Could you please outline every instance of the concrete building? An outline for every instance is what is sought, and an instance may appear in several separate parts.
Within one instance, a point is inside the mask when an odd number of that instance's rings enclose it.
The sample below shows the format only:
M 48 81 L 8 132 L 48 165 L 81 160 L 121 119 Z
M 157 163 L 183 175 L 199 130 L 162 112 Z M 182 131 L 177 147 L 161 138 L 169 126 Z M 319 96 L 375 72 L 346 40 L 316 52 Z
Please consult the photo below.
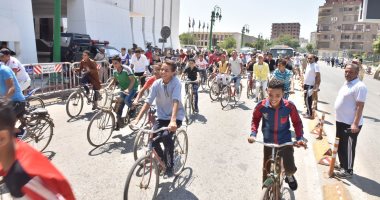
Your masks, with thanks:
M 301 48 L 305 48 L 309 42 L 307 39 L 300 37 L 299 39 L 299 43 Z
M 216 40 L 217 44 L 219 44 L 223 42 L 224 40 L 225 39 L 229 37 L 233 37 L 236 41 L 237 50 L 240 50 L 241 44 L 241 38 L 242 34 L 237 32 L 213 32 L 213 40 Z M 195 44 L 197 47 L 206 48 L 208 47 L 209 41 L 209 32 L 195 32 L 189 34 L 193 34 L 196 39 L 196 43 Z M 246 34 L 244 34 L 243 41 L 244 45 L 246 43 L 251 43 L 255 41 L 257 39 L 253 36 L 250 36 Z
M 311 44 L 316 45 L 316 42 L 317 32 L 311 32 L 310 37 L 310 42 Z
M 372 52 L 372 45 L 378 34 L 379 30 L 379 24 L 373 23 L 358 22 L 360 7 L 363 0 L 326 0 L 323 6 L 319 6 L 318 25 L 317 36 L 316 40 L 317 44 L 317 48 L 320 56 L 327 57 L 336 57 L 349 56 L 353 54 L 365 52 L 370 53 Z
M 168 38 L 165 47 L 179 48 L 179 20 L 180 0 L 62 0 L 62 17 L 67 26 L 61 28 L 69 32 L 89 34 L 92 39 L 109 41 L 111 46 L 118 48 L 124 47 L 131 48 L 133 43 L 141 47 L 145 46 L 146 42 L 152 42 L 152 45 L 163 46 L 159 41 L 161 28 L 168 25 L 171 29 L 171 37 Z M 0 7 L 0 22 L 2 26 L 7 28 L 2 29 L 0 36 L 0 41 L 7 43 L 10 48 L 15 50 L 19 59 L 24 63 L 33 63 L 37 62 L 37 56 L 35 39 L 46 38 L 52 38 L 53 29 L 54 1 L 50 0 L 20 0 L 14 1 L 0 0 L 0 5 L 8 5 Z
M 275 39 L 283 35 L 287 34 L 292 36 L 293 38 L 298 40 L 300 36 L 300 27 L 301 27 L 300 23 L 272 23 L 272 29 L 271 36 L 271 40 Z

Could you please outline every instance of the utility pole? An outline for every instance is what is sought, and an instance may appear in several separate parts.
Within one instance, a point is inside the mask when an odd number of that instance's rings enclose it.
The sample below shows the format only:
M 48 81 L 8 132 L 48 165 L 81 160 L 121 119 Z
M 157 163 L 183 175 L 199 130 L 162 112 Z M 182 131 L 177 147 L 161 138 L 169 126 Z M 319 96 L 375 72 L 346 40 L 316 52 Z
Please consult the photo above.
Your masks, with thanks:
M 54 22 L 53 41 L 53 61 L 56 62 L 60 62 L 61 60 L 61 0 L 55 0 L 54 3 Z
M 242 29 L 241 39 L 241 43 L 240 48 L 242 48 L 244 44 L 243 43 L 244 34 L 247 33 L 249 33 L 249 25 L 245 24 Z
M 209 50 L 213 49 L 212 48 L 212 34 L 213 26 L 215 22 L 215 19 L 219 19 L 219 21 L 220 21 L 222 17 L 221 13 L 221 9 L 220 7 L 216 5 L 215 7 L 214 5 L 214 9 L 211 14 L 211 23 L 210 27 L 209 44 Z

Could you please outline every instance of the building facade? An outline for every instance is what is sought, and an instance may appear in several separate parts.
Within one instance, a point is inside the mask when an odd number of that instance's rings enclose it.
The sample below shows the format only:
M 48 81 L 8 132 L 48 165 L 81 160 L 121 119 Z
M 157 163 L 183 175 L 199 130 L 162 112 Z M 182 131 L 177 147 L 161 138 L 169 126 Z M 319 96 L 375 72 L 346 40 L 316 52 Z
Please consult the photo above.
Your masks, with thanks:
M 62 0 L 62 17 L 67 24 L 67 27 L 61 27 L 68 32 L 88 34 L 95 40 L 106 40 L 110 42 L 110 45 L 119 49 L 122 47 L 131 48 L 133 43 L 143 48 L 147 42 L 151 42 L 153 46 L 162 47 L 162 43 L 158 43 L 161 36 L 160 31 L 163 26 L 169 26 L 171 29 L 171 35 L 167 40 L 165 47 L 179 48 L 179 20 L 180 0 Z M 10 48 L 15 50 L 18 58 L 24 63 L 37 63 L 36 39 L 45 38 L 51 38 L 52 31 L 52 19 L 54 15 L 54 1 L 48 0 L 20 0 L 14 1 L 0 0 L 0 4 L 7 5 L 0 8 L 0 23 L 6 27 L 1 32 L 0 37 L 0 41 L 7 43 Z
M 272 29 L 271 36 L 271 40 L 275 39 L 281 36 L 282 35 L 291 35 L 293 38 L 298 40 L 300 36 L 300 27 L 301 27 L 300 23 L 272 23 Z
M 231 37 L 235 39 L 236 40 L 236 44 L 237 50 L 240 50 L 241 44 L 241 38 L 242 34 L 237 32 L 213 32 L 213 44 L 217 45 L 221 43 L 227 38 Z M 195 46 L 203 48 L 207 48 L 209 43 L 209 32 L 196 32 L 192 33 L 195 39 Z M 247 43 L 251 43 L 255 41 L 257 39 L 253 36 L 250 36 L 246 34 L 244 34 L 243 39 L 243 44 Z
M 365 52 L 369 53 L 373 52 L 372 45 L 378 34 L 379 30 L 379 24 L 375 23 L 370 23 L 358 22 L 358 21 L 362 0 L 326 0 L 325 4 L 319 7 L 318 23 L 317 30 L 317 39 L 316 37 L 317 48 L 320 56 L 327 57 L 346 57 L 355 54 L 359 54 Z

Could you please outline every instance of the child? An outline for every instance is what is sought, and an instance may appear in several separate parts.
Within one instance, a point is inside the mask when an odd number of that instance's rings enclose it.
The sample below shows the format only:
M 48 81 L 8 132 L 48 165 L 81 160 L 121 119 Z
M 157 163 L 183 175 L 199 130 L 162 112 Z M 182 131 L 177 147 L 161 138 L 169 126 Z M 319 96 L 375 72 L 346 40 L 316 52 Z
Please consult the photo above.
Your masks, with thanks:
M 149 96 L 146 100 L 144 105 L 142 109 L 132 124 L 137 124 L 144 114 L 150 107 L 155 99 L 156 101 L 157 115 L 157 119 L 156 123 L 153 128 L 154 131 L 162 127 L 169 127 L 169 133 L 175 133 L 176 129 L 182 125 L 182 121 L 184 117 L 184 109 L 181 102 L 181 84 L 179 79 L 175 76 L 176 72 L 176 67 L 172 61 L 165 61 L 161 68 L 161 79 L 156 80 L 153 84 Z M 153 147 L 159 156 L 165 163 L 167 168 L 165 174 L 164 178 L 173 177 L 173 166 L 174 142 L 171 134 L 168 134 L 153 142 Z M 164 153 L 160 144 L 162 141 L 164 145 L 165 151 Z
M 183 73 L 182 76 L 187 76 L 186 80 L 191 81 L 198 81 L 199 83 L 200 77 L 200 71 L 197 67 L 194 59 L 192 58 L 190 58 L 188 62 L 189 67 L 186 68 Z M 194 102 L 194 112 L 197 113 L 199 112 L 198 105 L 198 92 L 199 84 L 197 83 L 193 83 L 192 86 L 193 86 Z M 187 89 L 187 84 L 185 88 Z M 188 92 L 187 90 L 186 92 Z
M 50 162 L 47 158 L 24 142 L 15 140 L 13 136 L 13 132 L 16 120 L 16 117 L 9 103 L 2 99 L 0 99 L 0 176 L 4 176 L 3 180 L 13 198 L 18 199 L 49 199 L 56 200 L 60 199 L 73 200 L 75 198 L 68 182 L 65 178 Z
M 283 144 L 292 141 L 290 129 L 289 116 L 291 118 L 296 135 L 297 142 L 296 144 L 303 147 L 305 144 L 303 140 L 303 126 L 295 105 L 290 101 L 283 99 L 284 91 L 284 83 L 277 79 L 271 79 L 267 90 L 268 94 L 268 98 L 258 103 L 254 110 L 253 114 L 251 134 L 248 140 L 249 144 L 255 142 L 259 125 L 261 119 L 263 119 L 262 126 L 262 130 L 265 143 Z M 293 174 L 295 173 L 297 169 L 294 162 L 294 151 L 293 146 L 285 146 L 280 148 L 281 150 L 280 155 L 283 159 L 283 163 L 286 177 L 285 180 L 293 191 L 297 189 L 298 185 L 296 180 Z M 266 161 L 271 157 L 271 148 L 264 146 L 264 151 L 263 182 L 265 181 L 267 172 L 269 172 L 269 166 L 265 166 Z

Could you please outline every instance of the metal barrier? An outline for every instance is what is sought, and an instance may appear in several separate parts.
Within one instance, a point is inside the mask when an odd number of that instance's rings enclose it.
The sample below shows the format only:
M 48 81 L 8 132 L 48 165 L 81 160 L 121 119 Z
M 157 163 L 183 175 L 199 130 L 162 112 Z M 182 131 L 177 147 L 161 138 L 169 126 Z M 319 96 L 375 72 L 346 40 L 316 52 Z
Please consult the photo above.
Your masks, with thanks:
M 113 68 L 112 64 L 108 64 L 110 63 L 106 61 L 96 61 L 98 71 L 99 75 L 100 82 L 103 83 L 107 82 L 107 80 L 111 77 L 113 77 Z M 73 74 L 71 80 L 72 86 L 71 88 L 77 87 L 80 85 L 80 81 L 79 78 L 81 77 L 76 76 L 74 70 L 75 68 L 79 68 L 80 66 L 80 62 L 75 62 L 71 64 L 70 69 L 71 73 Z
M 58 63 L 47 63 L 25 64 L 23 65 L 25 68 L 31 79 L 31 88 L 37 88 L 37 87 L 41 88 L 41 92 L 44 94 L 51 93 L 56 93 L 66 89 L 70 89 L 72 87 L 70 83 L 72 77 L 72 73 L 71 75 L 70 70 L 71 63 L 65 62 L 60 62 Z

